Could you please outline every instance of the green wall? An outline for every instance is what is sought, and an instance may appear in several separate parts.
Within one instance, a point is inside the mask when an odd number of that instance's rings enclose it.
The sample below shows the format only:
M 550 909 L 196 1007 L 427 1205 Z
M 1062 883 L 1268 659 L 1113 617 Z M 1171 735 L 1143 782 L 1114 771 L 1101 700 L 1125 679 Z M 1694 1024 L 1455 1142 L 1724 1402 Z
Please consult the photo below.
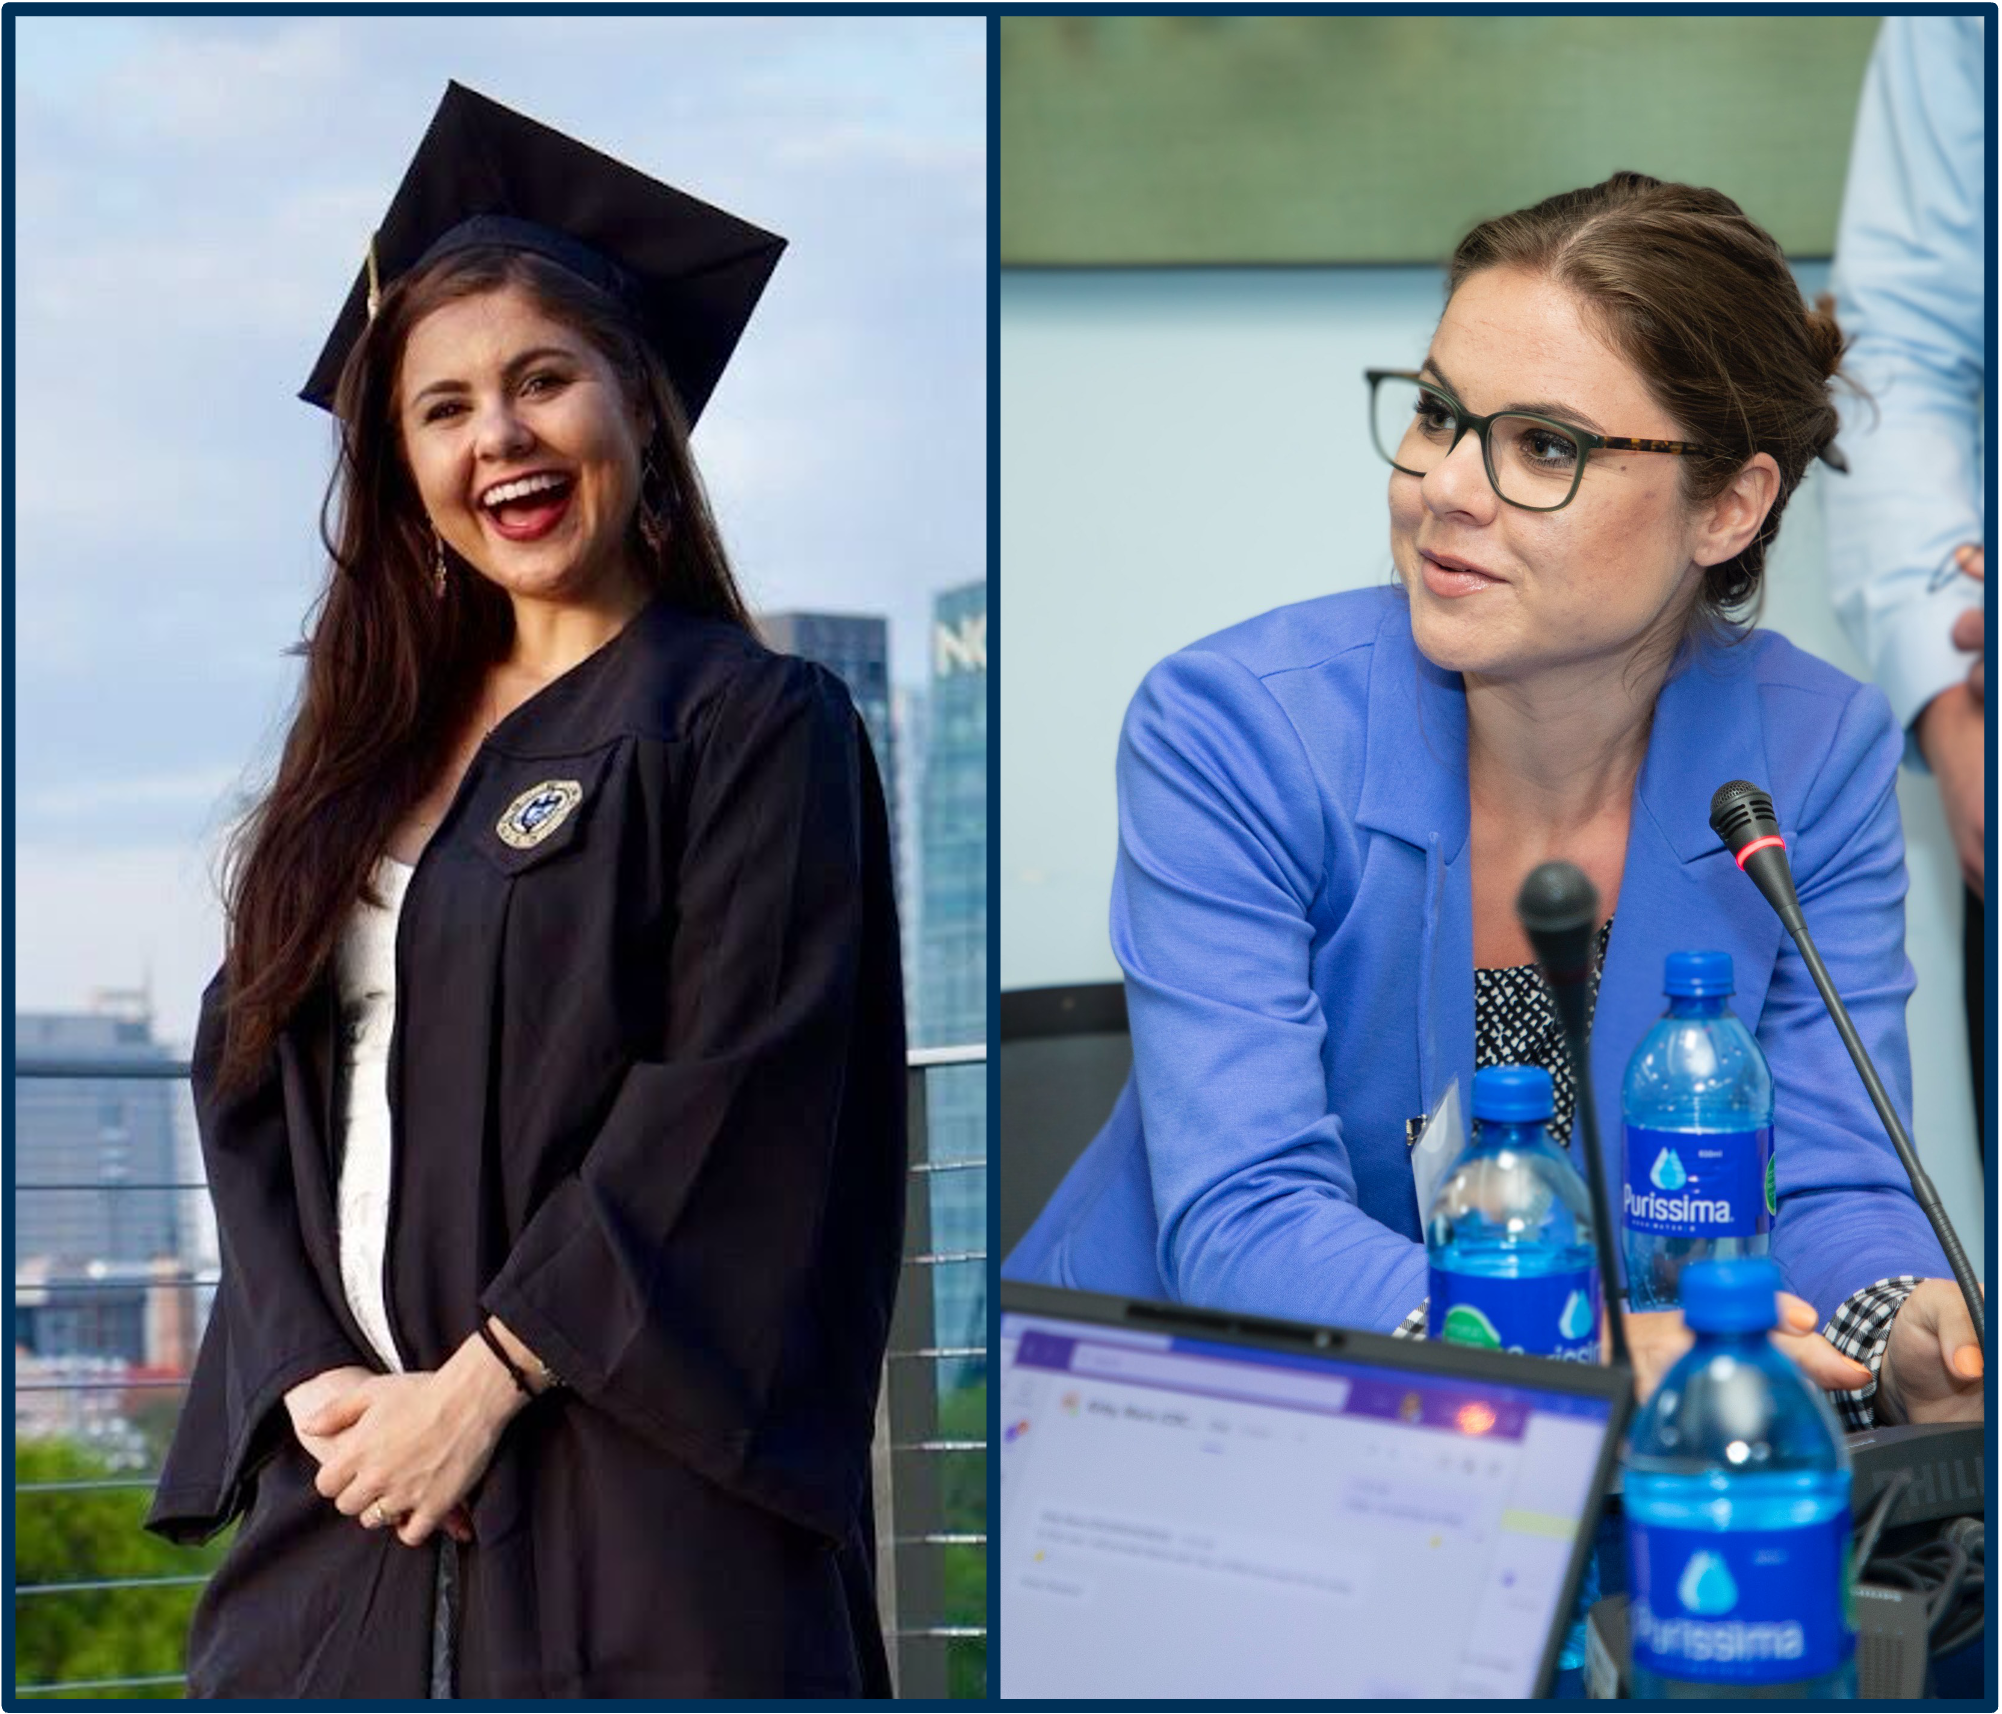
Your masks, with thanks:
M 1725 189 L 1797 259 L 1831 253 L 1857 97 L 1877 17 L 1465 17 L 1226 17 L 1003 18 L 1001 36 L 1001 243 L 1003 264 L 1438 263 L 1476 221 L 1628 168 Z

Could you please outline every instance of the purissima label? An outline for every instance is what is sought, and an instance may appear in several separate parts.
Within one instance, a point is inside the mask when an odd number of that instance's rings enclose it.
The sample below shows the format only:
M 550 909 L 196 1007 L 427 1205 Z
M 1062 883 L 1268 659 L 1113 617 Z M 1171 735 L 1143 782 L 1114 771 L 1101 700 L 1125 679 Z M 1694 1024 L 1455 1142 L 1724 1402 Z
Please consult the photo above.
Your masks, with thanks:
M 1772 1144 L 1771 1126 L 1724 1132 L 1666 1131 L 1630 1124 L 1624 1127 L 1623 1223 L 1628 1229 L 1656 1235 L 1690 1238 L 1744 1237 L 1769 1231 L 1771 1216 L 1768 1175 Z
M 1844 1596 L 1850 1515 L 1846 1506 L 1833 1518 L 1794 1528 L 1721 1532 L 1665 1527 L 1642 1522 L 1629 1513 L 1632 1647 L 1636 1663 L 1665 1678 L 1750 1685 L 1784 1683 L 1818 1677 L 1841 1666 L 1854 1646 Z
M 1596 1266 L 1519 1278 L 1498 1277 L 1446 1271 L 1435 1266 L 1429 1270 L 1428 1336 L 1457 1343 L 1588 1362 L 1599 1361 L 1599 1280 Z

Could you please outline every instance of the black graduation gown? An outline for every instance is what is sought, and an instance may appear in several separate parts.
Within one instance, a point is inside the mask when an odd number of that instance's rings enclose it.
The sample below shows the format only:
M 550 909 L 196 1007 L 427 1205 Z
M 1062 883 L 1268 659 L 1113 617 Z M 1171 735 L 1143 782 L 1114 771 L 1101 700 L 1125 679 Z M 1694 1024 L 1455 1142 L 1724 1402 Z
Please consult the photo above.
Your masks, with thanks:
M 464 1552 L 457 1691 L 464 1698 L 886 1695 L 890 1686 L 874 1608 L 869 1445 L 901 1246 L 905 1174 L 904 1027 L 887 818 L 866 735 L 834 675 L 657 600 L 610 642 L 511 714 L 485 741 L 408 885 L 402 910 L 390 1083 L 396 1142 L 387 1278 L 389 1315 L 407 1367 L 434 1368 L 493 1312 L 567 1383 L 516 1415 L 470 1502 L 476 1543 Z M 242 1513 L 244 1526 L 198 1608 L 189 1641 L 194 1696 L 423 1698 L 426 1690 L 436 1557 L 342 1517 L 319 1495 L 281 1404 L 286 1389 L 332 1365 L 370 1362 L 338 1277 L 332 1096 L 337 1014 L 324 984 L 285 1030 L 262 1082 L 226 1101 L 212 1087 L 221 1038 L 212 983 L 194 1050 L 196 1108 L 221 1238 L 222 1282 L 147 1526 L 175 1540 L 202 1540 Z M 554 826 L 513 845 L 496 830 L 528 793 L 567 781 L 581 794 Z

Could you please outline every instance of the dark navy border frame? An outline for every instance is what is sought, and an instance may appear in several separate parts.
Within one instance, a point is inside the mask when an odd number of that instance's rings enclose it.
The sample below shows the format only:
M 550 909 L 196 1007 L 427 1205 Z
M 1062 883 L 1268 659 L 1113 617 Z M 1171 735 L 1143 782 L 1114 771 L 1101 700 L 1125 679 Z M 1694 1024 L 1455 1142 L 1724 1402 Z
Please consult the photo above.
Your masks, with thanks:
M 1112 4 L 1095 6 L 936 4 L 915 7 L 793 4 L 707 5 L 577 3 L 482 7 L 441 4 L 173 4 L 153 7 L 88 0 L 19 0 L 0 9 L 0 77 L 7 92 L 7 125 L 0 139 L 0 186 L 10 216 L 0 267 L 0 360 L 6 375 L 0 426 L 9 453 L 0 469 L 0 633 L 4 633 L 6 694 L 0 748 L 0 940 L 7 952 L 0 988 L 6 1019 L 0 1059 L 8 1090 L 0 1159 L 9 1192 L 3 1254 L 11 1277 L 15 1036 L 14 905 L 16 689 L 15 628 L 15 248 L 15 22 L 18 17 L 151 15 L 252 16 L 542 15 L 975 16 L 987 17 L 988 388 L 988 873 L 989 1351 L 999 1352 L 997 1159 L 993 1143 L 999 1099 L 999 778 L 1001 602 L 999 498 L 1000 337 L 999 326 L 999 18 L 1006 16 L 1244 15 L 1234 7 Z M 1997 192 L 1997 8 L 1994 3 L 1778 4 L 1414 4 L 1376 3 L 1258 6 L 1267 15 L 1555 15 L 1717 16 L 1980 15 L 1988 19 L 1986 193 L 1992 216 Z M 997 1441 L 999 1404 L 990 1356 L 988 1487 L 988 1703 L 999 1689 L 1000 1608 L 992 1545 L 1000 1529 Z M 1993 547 L 1997 499 L 1995 361 L 1997 234 L 1991 217 L 1987 239 L 1986 494 L 1988 546 Z M 1996 1123 L 1997 939 L 1991 910 L 1986 969 L 1988 1034 L 1985 1071 L 1991 1129 Z M 14 1567 L 10 1556 L 5 1571 L 7 1609 L 0 1616 L 0 1706 L 14 1706 Z M 1996 867 L 1997 734 L 1987 731 L 1988 872 Z M 1998 1590 L 1988 1582 L 1985 1706 L 1997 1707 L 1995 1636 Z M 1997 1203 L 1991 1181 L 1985 1209 L 1986 1278 L 1991 1298 L 1996 1279 Z M 156 1699 L 74 1699 L 72 1706 L 142 1710 L 156 1705 Z M 1986 1351 L 1986 1419 L 1995 1425 L 1997 1386 L 1994 1350 Z M 1993 659 L 1998 643 L 1997 603 L 1986 606 L 1986 651 Z M 1997 1458 L 1992 1430 L 1984 1470 L 1988 1494 L 1993 1495 Z M 1233 1709 L 1244 1703 L 1185 1701 L 1165 1705 L 1180 1709 Z M 1331 1701 L 1270 1704 L 1278 1707 L 1351 1708 L 1370 1704 Z M 12 1408 L 0 1430 L 11 1466 L 15 1446 Z M 706 1703 L 662 1700 L 636 1706 L 697 1709 Z M 1093 1706 L 1140 1710 L 1164 1705 L 1120 1700 Z M 6 1536 L 12 1540 L 14 1503 L 10 1481 L 5 1504 Z M 4 1369 L 11 1406 L 15 1371 L 10 1341 Z M 1400 1707 L 1443 1710 L 1464 1704 L 1418 1701 Z M 978 1704 L 915 1701 L 908 1705 L 947 1709 Z M 1063 1703 L 1020 1701 L 1015 1708 L 1060 1709 Z M 391 1709 L 400 1702 L 317 1704 Z M 1979 1704 L 1941 1700 L 1908 1706 L 1966 1707 Z M 1818 1706 L 1797 1702 L 1769 1704 L 1776 1709 Z

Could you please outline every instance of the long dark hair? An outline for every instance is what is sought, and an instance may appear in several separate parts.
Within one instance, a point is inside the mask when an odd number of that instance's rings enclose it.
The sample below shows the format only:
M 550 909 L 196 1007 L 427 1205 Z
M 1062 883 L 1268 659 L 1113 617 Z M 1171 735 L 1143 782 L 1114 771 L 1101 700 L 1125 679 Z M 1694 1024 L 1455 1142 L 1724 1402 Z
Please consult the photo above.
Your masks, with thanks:
M 1829 445 L 1839 426 L 1828 383 L 1839 374 L 1844 342 L 1827 295 L 1807 306 L 1778 243 L 1724 193 L 1622 171 L 1599 183 L 1481 223 L 1458 245 L 1448 269 L 1448 296 L 1474 273 L 1502 266 L 1544 275 L 1576 291 L 1658 401 L 1691 440 L 1719 449 L 1716 455 L 1677 459 L 1687 502 L 1702 503 L 1720 495 L 1755 453 L 1768 452 L 1780 468 L 1779 490 L 1752 542 L 1732 559 L 1707 567 L 1690 619 L 1730 634 L 1756 616 L 1766 555 L 1789 499 L 1811 461 Z
M 227 925 L 225 1034 L 218 1082 L 225 1090 L 249 1087 L 267 1061 L 279 1033 L 328 967 L 346 910 L 369 893 L 369 877 L 392 828 L 434 781 L 481 694 L 488 669 L 505 657 L 513 638 L 512 608 L 505 593 L 447 550 L 443 595 L 435 587 L 436 542 L 401 449 L 396 402 L 399 369 L 411 330 L 440 305 L 509 287 L 522 288 L 544 313 L 573 327 L 602 353 L 652 421 L 640 501 L 629 531 L 630 557 L 649 588 L 688 610 L 752 629 L 690 452 L 684 414 L 665 369 L 622 306 L 598 288 L 536 254 L 499 247 L 474 247 L 447 256 L 396 281 L 350 356 L 335 396 L 340 446 L 321 512 L 321 533 L 332 563 L 298 649 L 306 661 L 298 703 L 271 787 L 229 840 L 223 883 Z

